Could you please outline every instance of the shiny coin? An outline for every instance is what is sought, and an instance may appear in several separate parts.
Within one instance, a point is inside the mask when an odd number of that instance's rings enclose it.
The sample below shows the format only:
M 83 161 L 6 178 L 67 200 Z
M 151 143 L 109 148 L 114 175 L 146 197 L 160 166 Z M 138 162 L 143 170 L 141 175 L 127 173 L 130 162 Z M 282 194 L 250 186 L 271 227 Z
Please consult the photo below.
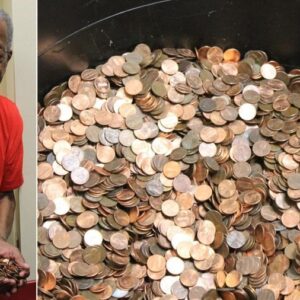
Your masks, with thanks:
M 254 105 L 249 103 L 245 103 L 241 105 L 238 112 L 241 119 L 246 120 L 244 121 L 249 121 L 255 118 L 257 111 L 256 113 L 256 109 Z
M 266 79 L 273 79 L 275 78 L 277 73 L 276 68 L 272 65 L 268 63 L 266 63 L 262 65 L 260 69 L 261 75 Z
M 84 236 L 84 242 L 89 246 L 98 246 L 102 244 L 103 239 L 102 235 L 98 230 L 94 229 L 87 230 Z

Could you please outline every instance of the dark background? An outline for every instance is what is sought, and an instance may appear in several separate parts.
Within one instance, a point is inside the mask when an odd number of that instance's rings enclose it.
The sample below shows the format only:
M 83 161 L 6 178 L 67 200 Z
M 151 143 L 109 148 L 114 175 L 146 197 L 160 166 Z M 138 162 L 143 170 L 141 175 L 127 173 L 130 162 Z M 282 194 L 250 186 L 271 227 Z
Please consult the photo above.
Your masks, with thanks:
M 251 49 L 258 49 L 266 51 L 271 58 L 279 61 L 288 69 L 300 67 L 300 0 L 247 0 L 167 0 L 161 1 L 131 0 L 38 0 L 38 68 L 39 96 L 40 100 L 51 87 L 67 79 L 70 74 L 78 73 L 89 66 L 96 66 L 112 55 L 119 54 L 132 49 L 138 43 L 143 42 L 149 44 L 152 49 L 160 47 L 197 47 L 205 45 L 217 45 L 223 48 L 234 47 L 238 49 L 243 53 Z

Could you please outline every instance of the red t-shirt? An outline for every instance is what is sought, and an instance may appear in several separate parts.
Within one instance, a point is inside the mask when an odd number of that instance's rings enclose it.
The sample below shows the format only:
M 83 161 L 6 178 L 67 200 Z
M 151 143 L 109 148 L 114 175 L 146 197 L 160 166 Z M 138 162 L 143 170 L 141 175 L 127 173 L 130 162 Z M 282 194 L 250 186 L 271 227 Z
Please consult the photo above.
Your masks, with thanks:
M 6 98 L 0 95 L 0 192 L 9 191 L 17 188 L 21 186 L 23 182 L 22 166 L 23 164 L 23 145 L 22 141 L 23 123 L 19 111 L 17 107 L 13 102 Z

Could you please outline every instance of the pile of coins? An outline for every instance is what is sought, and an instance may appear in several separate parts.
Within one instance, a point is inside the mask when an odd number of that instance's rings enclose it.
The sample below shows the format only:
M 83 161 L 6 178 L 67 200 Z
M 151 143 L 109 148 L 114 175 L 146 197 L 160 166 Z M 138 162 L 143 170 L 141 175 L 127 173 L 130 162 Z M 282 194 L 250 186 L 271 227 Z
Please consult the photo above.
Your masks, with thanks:
M 278 62 L 269 60 L 265 52 L 258 50 L 247 51 L 243 58 L 237 49 L 223 50 L 216 46 L 205 46 L 194 50 L 168 48 L 152 50 L 146 44 L 139 44 L 130 52 L 110 57 L 104 64 L 85 70 L 79 75 L 72 75 L 67 82 L 53 88 L 44 98 L 44 106 L 40 108 L 38 123 L 38 209 L 39 285 L 40 299 L 169 299 L 234 299 L 251 300 L 300 299 L 300 121 L 300 69 L 287 72 Z
M 22 271 L 22 268 L 19 267 L 17 263 L 13 260 L 1 258 L 0 261 L 0 279 L 1 281 L 6 278 L 9 279 L 14 279 L 17 283 L 21 280 L 27 279 L 19 275 Z

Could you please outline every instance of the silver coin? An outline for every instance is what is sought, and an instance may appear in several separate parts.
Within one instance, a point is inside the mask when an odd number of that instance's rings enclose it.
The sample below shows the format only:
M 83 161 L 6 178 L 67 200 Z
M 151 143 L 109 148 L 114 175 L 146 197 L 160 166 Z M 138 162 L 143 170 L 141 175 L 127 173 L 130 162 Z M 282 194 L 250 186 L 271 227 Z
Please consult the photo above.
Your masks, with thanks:
M 84 184 L 88 181 L 89 177 L 89 171 L 83 167 L 79 167 L 75 169 L 71 172 L 71 178 L 74 183 L 79 185 L 83 185 Z
M 229 246 L 234 249 L 238 249 L 242 247 L 246 242 L 246 239 L 243 233 L 239 231 L 235 230 L 232 230 L 227 234 L 226 241 Z
M 71 152 L 71 153 L 65 155 L 62 159 L 62 165 L 64 169 L 71 172 L 72 171 L 76 168 L 80 166 L 80 161 L 78 157 L 79 156 L 77 156 Z

